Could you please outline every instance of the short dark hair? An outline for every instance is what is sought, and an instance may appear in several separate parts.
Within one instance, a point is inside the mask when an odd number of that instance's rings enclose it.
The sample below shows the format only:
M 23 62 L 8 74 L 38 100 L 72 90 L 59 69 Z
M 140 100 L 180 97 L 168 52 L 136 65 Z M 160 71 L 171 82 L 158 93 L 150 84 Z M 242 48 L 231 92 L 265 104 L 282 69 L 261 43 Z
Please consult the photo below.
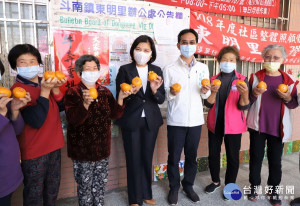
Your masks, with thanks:
M 219 64 L 224 54 L 229 53 L 231 53 L 235 55 L 236 57 L 236 61 L 239 61 L 240 60 L 240 56 L 239 51 L 236 47 L 232 46 L 225 46 L 227 47 L 223 47 L 219 52 L 217 58 L 217 62 L 218 60 Z
M 100 63 L 98 59 L 98 58 L 93 55 L 82 55 L 82 56 L 78 58 L 75 62 L 75 71 L 80 73 L 81 76 L 83 69 L 83 65 L 87 62 L 89 62 L 94 61 L 96 64 L 99 71 L 100 69 Z
M 195 35 L 196 41 L 197 44 L 198 42 L 198 36 L 197 32 L 193 29 L 185 29 L 181 31 L 180 32 L 178 35 L 178 43 L 180 43 L 181 39 L 182 36 L 187 33 L 191 33 Z
M 10 64 L 11 68 L 15 70 L 16 69 L 17 61 L 18 57 L 24 54 L 30 54 L 36 57 L 37 60 L 39 64 L 43 64 L 42 61 L 40 53 L 38 49 L 37 49 L 33 46 L 29 44 L 19 44 L 15 46 L 9 51 L 8 58 L 8 60 Z
M 152 38 L 146 35 L 142 35 L 138 37 L 134 40 L 134 41 L 132 45 L 130 50 L 130 54 L 131 58 L 134 63 L 136 62 L 134 58 L 134 51 L 137 46 L 138 46 L 138 44 L 143 42 L 144 43 L 149 43 L 150 45 L 150 49 L 151 47 L 152 54 L 150 60 L 146 63 L 150 64 L 155 61 L 156 57 L 157 53 L 156 55 L 156 50 L 154 42 Z
M 1 75 L 3 75 L 5 71 L 4 65 L 3 64 L 1 60 L 0 61 L 0 71 Z

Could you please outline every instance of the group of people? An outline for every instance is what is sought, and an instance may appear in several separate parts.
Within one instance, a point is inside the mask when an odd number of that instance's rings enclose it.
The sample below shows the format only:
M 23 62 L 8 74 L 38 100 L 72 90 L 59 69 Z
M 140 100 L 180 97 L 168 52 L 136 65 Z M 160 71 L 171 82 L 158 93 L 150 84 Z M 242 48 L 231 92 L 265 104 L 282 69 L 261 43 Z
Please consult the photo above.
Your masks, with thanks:
M 67 146 L 68 156 L 73 160 L 74 177 L 77 184 L 78 201 L 80 206 L 104 205 L 105 188 L 107 181 L 111 139 L 111 119 L 121 128 L 126 158 L 128 198 L 129 205 L 136 206 L 144 204 L 156 205 L 151 186 L 152 178 L 152 159 L 159 128 L 164 122 L 158 105 L 168 101 L 167 115 L 168 163 L 167 170 L 170 188 L 167 199 L 169 205 L 177 205 L 180 183 L 184 192 L 191 201 L 199 203 L 200 199 L 193 187 L 198 165 L 196 161 L 202 126 L 205 122 L 202 101 L 209 110 L 207 117 L 209 162 L 212 183 L 205 187 L 205 193 L 211 193 L 221 186 L 220 174 L 220 158 L 221 146 L 224 138 L 227 160 L 227 168 L 225 178 L 225 185 L 236 182 L 239 166 L 239 155 L 242 134 L 248 130 L 250 134 L 250 171 L 249 178 L 251 189 L 248 200 L 257 201 L 257 189 L 261 183 L 261 170 L 266 140 L 269 165 L 269 176 L 267 184 L 272 186 L 270 202 L 274 205 L 282 205 L 276 189 L 281 180 L 281 160 L 284 142 L 288 141 L 292 134 L 291 109 L 298 107 L 297 94 L 297 80 L 280 69 L 287 54 L 282 45 L 269 45 L 261 52 L 264 60 L 262 69 L 251 76 L 249 80 L 237 71 L 239 52 L 236 47 L 228 46 L 221 49 L 217 57 L 221 72 L 210 78 L 211 84 L 201 85 L 202 79 L 209 79 L 209 71 L 207 65 L 199 62 L 194 57 L 198 41 L 198 34 L 192 29 L 184 29 L 178 35 L 178 48 L 181 54 L 176 61 L 165 67 L 163 71 L 159 67 L 152 64 L 156 58 L 155 44 L 149 36 L 142 35 L 135 39 L 130 50 L 132 63 L 120 66 L 116 79 L 117 95 L 115 99 L 110 91 L 97 83 L 100 73 L 100 62 L 94 55 L 84 55 L 75 61 L 75 71 L 81 80 L 79 84 L 68 89 L 64 96 L 58 88 L 66 83 L 66 79 L 50 78 L 46 80 L 38 76 L 39 67 L 42 63 L 39 51 L 30 44 L 18 44 L 10 50 L 8 57 L 11 68 L 17 71 L 16 83 L 10 88 L 21 87 L 28 91 L 24 98 L 10 98 L 0 93 L 0 205 L 10 205 L 11 195 L 23 180 L 24 185 L 23 196 L 23 206 L 45 205 L 50 206 L 54 205 L 59 191 L 61 163 L 60 149 L 64 146 L 64 141 L 59 112 L 65 110 L 68 123 L 67 134 Z M 139 76 L 143 84 L 139 86 L 131 85 L 130 91 L 123 91 L 120 85 L 124 83 L 131 84 L 133 78 Z M 180 158 L 183 149 L 185 157 L 184 177 L 180 182 L 179 167 Z M 288 85 L 288 91 L 284 93 L 276 88 L 282 83 Z M 157 78 L 150 81 L 147 76 L 150 71 L 157 73 Z M 262 80 L 267 84 L 267 89 L 256 87 Z M 96 89 L 97 93 L 96 97 L 90 97 L 90 89 Z M 177 82 L 182 86 L 180 91 L 172 86 Z M 2 76 L 5 68 L 0 63 Z M 214 84 L 214 80 L 219 80 L 222 84 Z M 247 119 L 245 113 L 248 109 Z

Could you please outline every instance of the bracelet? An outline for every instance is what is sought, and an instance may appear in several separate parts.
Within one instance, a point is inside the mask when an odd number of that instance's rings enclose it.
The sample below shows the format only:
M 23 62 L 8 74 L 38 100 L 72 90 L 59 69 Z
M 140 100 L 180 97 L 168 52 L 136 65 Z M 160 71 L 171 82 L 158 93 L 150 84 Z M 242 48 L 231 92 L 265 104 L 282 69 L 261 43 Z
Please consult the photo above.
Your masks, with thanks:
M 284 103 L 288 103 L 292 101 L 292 98 L 290 101 L 286 101 L 284 98 L 283 101 Z

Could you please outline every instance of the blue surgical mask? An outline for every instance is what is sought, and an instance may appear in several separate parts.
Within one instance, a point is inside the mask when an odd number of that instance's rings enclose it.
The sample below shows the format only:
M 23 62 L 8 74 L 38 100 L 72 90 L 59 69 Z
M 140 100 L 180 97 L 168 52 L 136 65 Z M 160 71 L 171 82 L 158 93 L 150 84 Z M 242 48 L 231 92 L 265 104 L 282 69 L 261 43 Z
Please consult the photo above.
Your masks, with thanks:
M 226 73 L 230 73 L 236 69 L 236 63 L 230 62 L 221 62 L 220 64 L 220 68 L 222 72 Z
M 180 45 L 180 50 L 182 55 L 187 58 L 191 57 L 196 51 L 196 45 Z
M 36 66 L 22 67 L 17 67 L 17 71 L 18 75 L 19 75 L 24 78 L 29 80 L 32 79 L 38 75 L 40 69 L 39 65 L 34 65 Z

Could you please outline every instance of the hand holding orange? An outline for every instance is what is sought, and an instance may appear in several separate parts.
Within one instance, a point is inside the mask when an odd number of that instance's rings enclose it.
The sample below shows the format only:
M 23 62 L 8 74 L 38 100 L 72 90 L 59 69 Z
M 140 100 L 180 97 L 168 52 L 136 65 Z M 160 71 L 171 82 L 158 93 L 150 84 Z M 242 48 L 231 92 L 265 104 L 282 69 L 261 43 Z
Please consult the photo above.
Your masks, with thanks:
M 55 73 L 52 71 L 46 71 L 44 74 L 45 80 L 48 80 L 49 78 L 53 79 L 55 77 Z
M 20 87 L 15 87 L 12 92 L 14 97 L 19 98 L 24 98 L 26 95 L 26 90 L 24 88 Z
M 94 88 L 90 88 L 89 90 L 89 94 L 91 95 L 88 95 L 94 99 L 96 99 L 98 97 L 98 93 L 96 89 Z
M 148 80 L 151 81 L 158 79 L 157 78 L 157 74 L 155 72 L 151 71 L 148 73 Z
M 64 79 L 65 78 L 65 74 L 63 72 L 59 71 L 55 71 L 55 75 L 58 80 Z
M 205 87 L 206 86 L 210 85 L 210 83 L 209 79 L 204 79 L 201 81 L 201 85 Z
M 4 87 L 0 87 L 0 94 L 5 94 L 9 99 L 11 96 L 11 90 Z
M 126 83 L 122 83 L 120 86 L 121 90 L 125 92 L 128 91 L 132 90 L 131 89 L 131 86 L 130 85 Z
M 220 86 L 221 86 L 221 81 L 218 79 L 214 79 L 213 81 L 213 85 Z
M 264 81 L 260 81 L 258 85 L 257 84 L 257 88 L 263 89 L 267 89 L 267 85 Z
M 173 84 L 171 88 L 176 92 L 179 92 L 181 89 L 181 85 L 178 83 L 174 83 L 176 84 Z
M 141 86 L 142 84 L 142 80 L 138 77 L 136 77 L 132 79 L 132 85 L 136 86 L 137 87 Z
M 284 84 L 280 84 L 279 86 L 278 84 L 278 91 L 279 89 L 282 93 L 286 93 L 288 90 L 288 86 Z
M 245 81 L 241 80 L 237 80 L 236 85 L 246 84 Z

